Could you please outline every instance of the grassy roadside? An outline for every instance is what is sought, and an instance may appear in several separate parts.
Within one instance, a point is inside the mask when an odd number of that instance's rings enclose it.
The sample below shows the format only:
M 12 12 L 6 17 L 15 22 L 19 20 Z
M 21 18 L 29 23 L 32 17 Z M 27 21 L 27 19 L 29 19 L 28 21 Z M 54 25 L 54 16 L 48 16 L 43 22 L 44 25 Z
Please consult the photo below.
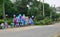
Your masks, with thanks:
M 54 36 L 56 37 L 60 37 L 60 35 L 56 35 L 58 36 Z
M 54 37 L 60 37 L 60 32 L 56 34 L 55 33 Z
M 60 37 L 60 35 L 56 36 L 59 37 Z

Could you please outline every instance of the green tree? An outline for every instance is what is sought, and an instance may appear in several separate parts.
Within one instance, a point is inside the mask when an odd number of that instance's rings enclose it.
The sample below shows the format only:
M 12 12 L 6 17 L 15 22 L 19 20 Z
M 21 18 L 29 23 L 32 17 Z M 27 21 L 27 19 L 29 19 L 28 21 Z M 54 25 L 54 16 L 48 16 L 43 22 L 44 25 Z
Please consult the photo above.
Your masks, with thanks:
M 17 9 L 17 14 L 23 14 L 27 15 L 27 0 L 18 0 L 20 1 L 17 0 L 15 4 L 15 5 Z
M 5 11 L 7 15 L 8 13 L 8 16 L 13 16 L 13 14 L 15 14 L 17 10 L 15 6 L 10 0 L 6 0 L 5 3 Z
M 0 19 L 2 15 L 2 0 L 0 0 Z

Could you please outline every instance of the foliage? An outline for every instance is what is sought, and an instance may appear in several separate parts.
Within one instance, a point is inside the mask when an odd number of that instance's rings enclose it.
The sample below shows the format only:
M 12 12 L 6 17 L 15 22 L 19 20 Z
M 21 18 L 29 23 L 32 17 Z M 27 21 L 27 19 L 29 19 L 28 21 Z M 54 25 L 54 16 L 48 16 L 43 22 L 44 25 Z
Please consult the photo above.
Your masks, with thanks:
M 8 26 L 9 25 L 10 25 L 12 21 L 11 19 L 7 19 Z M 4 23 L 4 20 L 2 19 L 0 19 L 0 23 Z
M 47 25 L 52 24 L 52 20 L 48 18 L 45 18 L 43 21 L 42 19 L 40 23 L 44 25 Z
M 35 25 L 48 25 L 53 23 L 52 20 L 53 19 L 46 18 L 44 19 L 39 21 L 35 21 Z
M 4 23 L 4 20 L 2 19 L 0 19 L 0 23 Z
M 57 14 L 54 7 L 50 7 L 49 4 L 46 3 L 44 3 L 44 14 L 45 14 L 45 17 L 43 17 L 43 3 L 39 1 L 36 0 L 29 0 L 27 1 L 27 0 L 17 0 L 15 3 L 12 3 L 10 0 L 4 0 L 4 3 L 5 3 L 5 12 L 6 12 L 6 14 L 8 14 L 8 16 L 9 18 L 12 17 L 15 13 L 17 16 L 18 14 L 25 14 L 26 16 L 34 16 L 34 19 L 37 20 L 35 21 L 35 24 L 50 24 L 52 22 L 52 20 L 55 20 L 56 19 L 57 20 L 60 17 L 59 14 Z M 3 7 L 2 4 L 3 4 L 3 1 L 2 0 L 0 0 L 0 18 L 2 18 L 3 15 L 2 15 L 2 12 L 3 12 Z M 11 23 L 11 20 L 8 20 L 8 23 L 10 24 Z M 29 7 L 26 6 L 29 5 Z M 50 16 L 52 17 L 50 18 Z M 48 18 L 46 18 L 47 16 Z M 1 22 L 3 22 L 2 20 Z M 50 19 L 49 18 L 50 18 Z
M 9 14 L 7 15 L 12 17 L 13 15 L 13 13 L 14 15 L 17 10 L 16 7 L 11 1 L 7 0 L 5 0 L 5 10 L 6 14 Z
M 0 19 L 2 15 L 2 4 L 0 0 Z
M 9 26 L 12 22 L 12 19 L 11 18 L 7 18 L 7 22 Z
M 25 0 L 18 0 L 14 3 L 13 3 L 9 0 L 4 0 L 5 2 L 5 11 L 7 15 L 8 13 L 8 17 L 9 16 L 13 16 L 13 14 L 19 15 L 17 14 L 23 14 L 27 15 L 32 16 L 32 15 L 37 17 L 37 15 L 40 15 L 41 18 L 43 14 L 42 10 L 43 12 L 43 3 L 39 1 L 35 0 L 27 0 L 29 1 Z M 50 13 L 52 9 L 49 5 L 50 4 L 44 3 L 45 15 L 46 18 L 48 16 L 49 18 L 50 14 Z M 0 11 L 1 16 L 0 14 L 1 17 L 2 15 L 2 4 L 1 4 L 0 8 L 1 6 Z M 29 8 L 26 6 L 29 5 Z M 0 1 L 4 2 L 2 0 Z M 53 12 L 52 11 L 52 13 L 53 13 Z M 10 15 L 10 14 L 11 14 L 12 15 Z

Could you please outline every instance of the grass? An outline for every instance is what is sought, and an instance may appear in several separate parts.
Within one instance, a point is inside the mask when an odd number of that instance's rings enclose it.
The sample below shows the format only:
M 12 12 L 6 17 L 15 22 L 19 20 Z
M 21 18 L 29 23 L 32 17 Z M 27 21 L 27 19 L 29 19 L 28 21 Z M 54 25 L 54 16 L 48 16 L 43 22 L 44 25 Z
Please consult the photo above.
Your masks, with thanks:
M 60 35 L 56 36 L 59 37 L 60 37 Z
M 55 37 L 60 37 L 60 33 L 59 33 L 54 36 Z

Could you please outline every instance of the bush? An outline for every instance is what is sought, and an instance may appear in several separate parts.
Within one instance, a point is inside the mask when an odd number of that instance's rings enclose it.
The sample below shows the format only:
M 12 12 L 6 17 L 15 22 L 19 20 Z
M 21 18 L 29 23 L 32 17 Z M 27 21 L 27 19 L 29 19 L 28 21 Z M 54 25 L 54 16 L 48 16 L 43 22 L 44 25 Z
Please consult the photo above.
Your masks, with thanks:
M 44 25 L 47 25 L 52 24 L 52 19 L 46 18 L 42 20 L 41 21 L 40 23 Z
M 52 19 L 46 18 L 45 19 L 38 21 L 34 21 L 35 23 L 33 24 L 38 25 L 47 25 L 52 24 Z
M 12 21 L 10 20 L 9 20 L 6 22 L 10 25 Z
M 34 21 L 35 26 L 36 25 L 40 25 L 40 22 L 38 21 Z
M 11 19 L 7 19 L 8 26 L 9 25 L 10 25 L 12 21 Z M 4 23 L 4 20 L 2 19 L 0 19 L 0 23 Z
M 9 26 L 10 25 L 12 21 L 12 19 L 11 18 L 7 18 L 7 22 Z
M 43 19 L 45 20 L 41 20 L 40 23 L 40 24 L 44 25 L 48 25 L 52 23 L 52 20 L 48 19 Z
M 38 21 L 44 19 L 44 17 L 39 15 L 38 15 L 34 18 Z
M 4 23 L 4 20 L 2 19 L 0 19 L 0 23 Z

